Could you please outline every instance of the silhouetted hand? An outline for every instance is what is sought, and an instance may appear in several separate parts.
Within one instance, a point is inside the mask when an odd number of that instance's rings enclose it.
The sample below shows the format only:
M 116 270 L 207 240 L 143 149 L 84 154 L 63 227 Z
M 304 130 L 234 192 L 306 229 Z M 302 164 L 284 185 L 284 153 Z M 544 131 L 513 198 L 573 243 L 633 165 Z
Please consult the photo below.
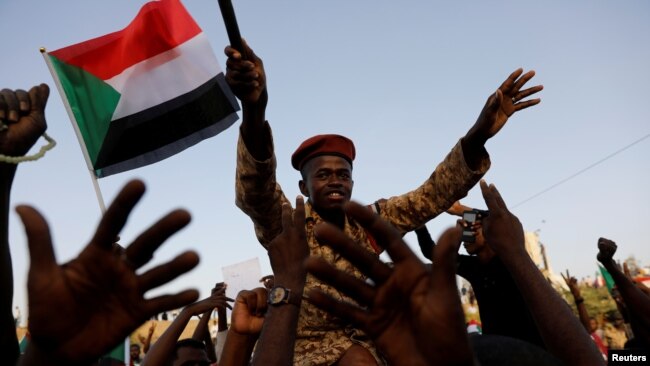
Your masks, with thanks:
M 542 90 L 543 86 L 539 85 L 523 90 L 520 89 L 536 74 L 531 70 L 524 74 L 521 68 L 514 71 L 488 99 L 473 127 L 468 132 L 466 136 L 467 142 L 483 145 L 489 139 L 498 133 L 512 115 L 516 112 L 538 104 L 541 100 L 539 98 L 523 101 L 523 99 Z
M 509 211 L 503 199 L 497 189 L 493 184 L 488 185 L 484 180 L 480 180 L 480 185 L 482 193 L 490 214 L 486 217 L 482 219 L 482 227 L 484 235 L 491 248 L 503 261 L 510 259 L 528 255 L 525 248 L 525 239 L 522 225 L 518 218 Z
M 396 229 L 363 206 L 353 202 L 346 205 L 345 210 L 347 215 L 358 222 L 377 240 L 377 244 L 386 249 L 394 264 L 393 269 L 380 261 L 376 256 L 360 247 L 333 225 L 321 224 L 315 229 L 319 242 L 332 247 L 374 281 L 374 286 L 336 269 L 320 258 L 311 256 L 305 263 L 308 271 L 320 279 L 332 285 L 358 302 L 361 306 L 340 302 L 317 290 L 312 290 L 308 295 L 309 301 L 329 312 L 360 327 L 372 338 L 391 364 L 415 365 L 436 364 L 473 364 L 473 359 L 464 323 L 464 316 L 456 288 L 455 275 L 456 253 L 460 245 L 461 231 L 456 228 L 448 229 L 439 240 L 435 250 L 433 270 L 429 271 L 404 242 Z
M 238 51 L 230 46 L 226 47 L 224 52 L 228 58 L 226 63 L 227 67 L 225 79 L 233 92 L 243 103 L 255 104 L 259 102 L 265 105 L 267 101 L 266 82 L 265 72 L 262 60 L 257 56 L 244 40 L 242 40 L 244 49 L 245 57 Z
M 597 255 L 597 259 L 605 266 L 614 265 L 613 259 L 614 253 L 615 255 L 617 249 L 617 245 L 611 240 L 604 238 L 598 238 L 598 247 L 599 251 Z
M 49 87 L 45 84 L 39 84 L 41 85 L 32 87 L 29 91 L 4 89 L 0 93 L 0 121 L 7 125 L 7 129 L 0 132 L 0 154 L 11 156 L 21 156 L 25 155 L 47 128 L 44 110 L 49 96 Z
M 561 275 L 568 287 L 573 296 L 579 298 L 581 294 L 576 278 L 571 276 L 570 275 L 568 270 L 566 270 L 566 277 L 565 275 L 561 273 Z
M 139 274 L 135 272 L 150 260 L 159 246 L 172 235 L 187 225 L 191 219 L 189 213 L 183 210 L 172 211 L 142 233 L 119 256 L 112 248 L 113 241 L 124 225 L 132 209 L 142 196 L 145 190 L 144 184 L 138 180 L 130 182 L 122 189 L 101 219 L 94 236 L 78 257 L 63 265 L 57 265 L 48 224 L 38 211 L 28 206 L 18 206 L 16 210 L 24 223 L 28 241 L 31 261 L 28 279 L 28 291 L 30 308 L 29 328 L 31 336 L 30 349 L 55 364 L 78 364 L 88 363 L 112 349 L 134 330 L 153 315 L 188 304 L 198 297 L 197 290 L 188 290 L 172 295 L 164 295 L 147 299 L 143 296 L 147 291 L 167 283 L 195 267 L 200 259 L 194 251 L 187 251 L 170 261 Z

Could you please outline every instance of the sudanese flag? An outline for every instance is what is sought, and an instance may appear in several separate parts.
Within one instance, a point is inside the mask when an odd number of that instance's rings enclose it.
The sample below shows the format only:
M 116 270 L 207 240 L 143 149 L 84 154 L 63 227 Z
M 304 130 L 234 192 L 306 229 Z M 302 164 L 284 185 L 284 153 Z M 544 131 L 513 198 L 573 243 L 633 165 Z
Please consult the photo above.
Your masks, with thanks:
M 132 22 L 122 30 L 44 54 L 47 62 L 64 100 L 88 162 L 95 174 L 99 178 L 158 162 L 226 129 L 237 120 L 238 103 L 226 83 L 225 78 L 207 38 L 179 0 L 162 0 L 146 3 Z

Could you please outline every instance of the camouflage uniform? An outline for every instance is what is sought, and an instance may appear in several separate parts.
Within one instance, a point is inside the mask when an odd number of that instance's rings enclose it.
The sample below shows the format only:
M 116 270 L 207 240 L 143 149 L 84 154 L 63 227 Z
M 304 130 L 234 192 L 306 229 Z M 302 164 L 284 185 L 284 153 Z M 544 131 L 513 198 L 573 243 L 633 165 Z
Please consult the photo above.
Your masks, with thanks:
M 447 209 L 454 202 L 465 196 L 491 165 L 486 152 L 477 171 L 471 171 L 465 163 L 460 143 L 458 143 L 427 180 L 417 189 L 406 194 L 378 201 L 372 206 L 382 217 L 404 233 L 414 230 Z M 240 135 L 237 151 L 236 190 L 236 204 L 252 219 L 258 240 L 265 247 L 282 231 L 281 214 L 282 203 L 289 203 L 276 179 L 276 159 L 274 155 L 266 161 L 257 161 L 251 156 Z M 330 365 L 337 361 L 352 344 L 360 344 L 369 350 L 380 361 L 377 351 L 364 334 L 304 300 L 299 314 L 294 360 L 294 365 Z M 362 273 L 329 247 L 319 245 L 314 235 L 313 227 L 323 221 L 307 201 L 306 205 L 306 231 L 310 254 L 320 256 L 335 267 L 360 279 L 366 279 Z M 366 231 L 353 220 L 347 219 L 344 230 L 347 235 L 369 251 L 374 252 Z M 306 280 L 305 291 L 317 288 L 339 300 L 353 301 L 332 287 L 309 275 Z M 265 132 L 273 150 L 270 126 L 265 122 Z

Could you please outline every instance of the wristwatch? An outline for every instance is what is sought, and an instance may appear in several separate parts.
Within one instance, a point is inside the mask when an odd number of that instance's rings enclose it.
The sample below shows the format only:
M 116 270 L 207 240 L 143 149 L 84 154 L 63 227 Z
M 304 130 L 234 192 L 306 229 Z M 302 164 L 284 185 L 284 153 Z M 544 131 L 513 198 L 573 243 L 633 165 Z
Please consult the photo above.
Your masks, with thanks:
M 289 289 L 279 285 L 275 286 L 269 290 L 268 302 L 270 305 L 277 306 L 284 304 L 292 304 L 300 307 L 301 299 L 294 293 Z

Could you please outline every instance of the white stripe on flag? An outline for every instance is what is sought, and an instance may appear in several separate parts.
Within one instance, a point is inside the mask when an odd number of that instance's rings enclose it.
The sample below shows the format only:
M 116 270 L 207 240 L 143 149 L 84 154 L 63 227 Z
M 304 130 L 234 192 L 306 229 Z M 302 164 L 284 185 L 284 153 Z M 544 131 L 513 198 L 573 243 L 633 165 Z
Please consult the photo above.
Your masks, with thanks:
M 201 33 L 175 48 L 138 63 L 126 69 L 121 73 L 105 81 L 122 94 L 112 118 L 114 120 L 139 112 L 163 103 L 195 89 L 222 72 L 217 60 L 205 34 Z

